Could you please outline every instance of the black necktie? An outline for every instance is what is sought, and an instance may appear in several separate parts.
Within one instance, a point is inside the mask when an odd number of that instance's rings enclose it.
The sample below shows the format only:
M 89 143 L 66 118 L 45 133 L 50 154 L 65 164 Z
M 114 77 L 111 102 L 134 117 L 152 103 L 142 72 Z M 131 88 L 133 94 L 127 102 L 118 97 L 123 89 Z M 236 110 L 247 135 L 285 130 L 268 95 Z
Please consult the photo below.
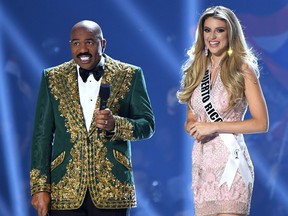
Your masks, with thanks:
M 87 70 L 82 68 L 79 68 L 79 72 L 82 79 L 85 84 L 90 74 L 91 73 L 92 73 L 95 79 L 95 80 L 99 81 L 99 80 L 103 74 L 104 73 L 103 66 L 98 66 L 100 67 L 97 67 L 91 70 Z

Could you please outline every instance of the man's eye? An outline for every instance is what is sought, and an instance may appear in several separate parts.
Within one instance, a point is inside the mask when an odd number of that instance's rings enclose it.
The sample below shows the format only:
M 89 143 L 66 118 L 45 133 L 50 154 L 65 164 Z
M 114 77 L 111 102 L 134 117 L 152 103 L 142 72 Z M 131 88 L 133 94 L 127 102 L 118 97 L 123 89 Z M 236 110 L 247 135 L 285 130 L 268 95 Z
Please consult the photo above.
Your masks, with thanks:
M 85 44 L 92 46 L 90 45 L 94 45 L 94 42 L 92 41 L 89 41 Z
M 78 42 L 72 42 L 72 45 L 75 46 L 79 46 L 80 43 Z

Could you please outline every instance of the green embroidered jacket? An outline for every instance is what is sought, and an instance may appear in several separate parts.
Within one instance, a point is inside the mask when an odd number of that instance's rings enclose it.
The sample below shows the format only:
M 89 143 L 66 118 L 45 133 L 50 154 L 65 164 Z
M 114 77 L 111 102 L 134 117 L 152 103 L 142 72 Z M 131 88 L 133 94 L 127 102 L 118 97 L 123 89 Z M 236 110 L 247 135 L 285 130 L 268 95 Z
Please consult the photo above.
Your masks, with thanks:
M 102 82 L 111 85 L 111 93 L 106 106 L 112 111 L 116 118 L 115 127 L 115 133 L 109 134 L 103 130 L 99 135 L 94 120 L 95 113 L 88 133 L 86 129 L 79 97 L 76 63 L 72 60 L 55 67 L 44 70 L 40 87 L 36 109 L 31 155 L 31 168 L 30 175 L 31 195 L 44 190 L 51 193 L 51 209 L 75 209 L 80 207 L 84 199 L 87 190 L 89 190 L 94 204 L 99 208 L 128 208 L 136 206 L 136 195 L 131 160 L 131 145 L 130 141 L 150 138 L 154 134 L 155 121 L 146 87 L 145 80 L 141 68 L 115 60 L 106 55 L 105 67 Z M 100 104 L 99 96 L 96 107 Z

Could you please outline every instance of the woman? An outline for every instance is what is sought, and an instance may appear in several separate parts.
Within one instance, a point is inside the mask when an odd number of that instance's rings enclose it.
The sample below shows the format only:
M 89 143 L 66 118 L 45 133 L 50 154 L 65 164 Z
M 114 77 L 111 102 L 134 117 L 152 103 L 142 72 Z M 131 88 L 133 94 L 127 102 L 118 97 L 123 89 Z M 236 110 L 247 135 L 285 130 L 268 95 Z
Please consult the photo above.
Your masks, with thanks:
M 193 169 L 193 187 L 196 216 L 213 215 L 222 216 L 249 215 L 254 178 L 253 166 L 242 134 L 265 132 L 268 130 L 268 113 L 258 78 L 259 71 L 256 57 L 246 43 L 241 25 L 233 12 L 229 9 L 222 6 L 208 8 L 202 15 L 199 21 L 194 44 L 188 53 L 190 57 L 183 66 L 182 88 L 177 93 L 179 102 L 188 104 L 187 118 L 184 129 L 195 139 L 192 153 Z M 243 120 L 248 106 L 252 118 Z

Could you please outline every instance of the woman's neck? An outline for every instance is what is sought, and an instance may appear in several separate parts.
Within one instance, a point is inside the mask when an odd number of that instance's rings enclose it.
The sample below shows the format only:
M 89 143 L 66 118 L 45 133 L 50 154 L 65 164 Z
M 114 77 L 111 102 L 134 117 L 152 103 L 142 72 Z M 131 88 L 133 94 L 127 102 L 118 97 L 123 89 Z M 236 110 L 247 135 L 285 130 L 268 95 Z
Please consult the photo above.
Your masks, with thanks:
M 222 57 L 211 56 L 211 69 L 215 69 L 221 67 L 221 65 Z

